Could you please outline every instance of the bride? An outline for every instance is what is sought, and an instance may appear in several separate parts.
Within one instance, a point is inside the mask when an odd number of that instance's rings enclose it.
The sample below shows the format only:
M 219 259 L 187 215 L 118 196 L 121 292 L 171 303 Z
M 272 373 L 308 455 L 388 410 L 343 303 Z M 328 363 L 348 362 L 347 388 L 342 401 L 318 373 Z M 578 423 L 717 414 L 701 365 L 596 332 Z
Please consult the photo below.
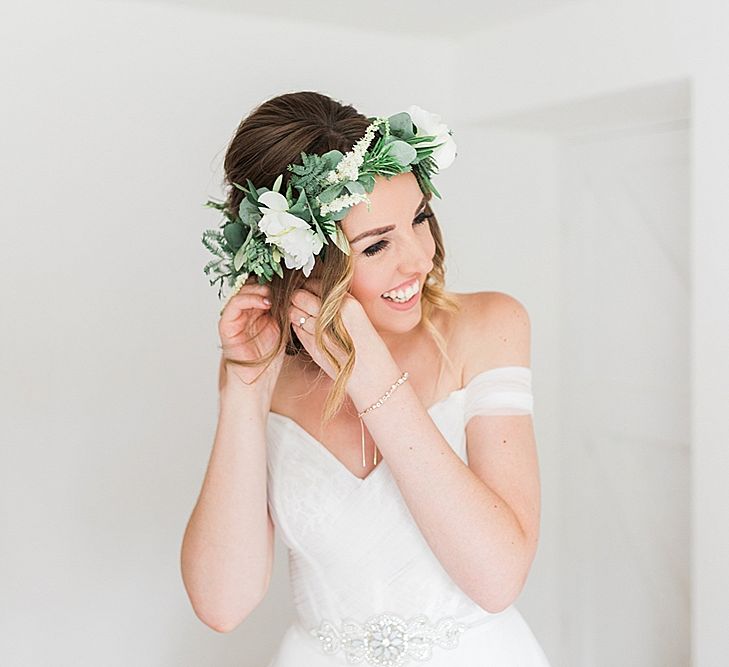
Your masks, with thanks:
M 225 156 L 228 201 L 215 206 L 226 214 L 222 233 L 208 232 L 203 241 L 219 257 L 205 268 L 231 289 L 218 321 L 221 344 L 219 419 L 207 471 L 183 538 L 181 560 L 183 580 L 196 615 L 220 633 L 234 630 L 264 598 L 271 577 L 275 530 L 287 547 L 296 615 L 268 667 L 322 667 L 355 663 L 399 665 L 428 661 L 431 666 L 546 666 L 547 658 L 514 604 L 526 582 L 538 545 L 540 508 L 539 474 L 532 414 L 529 317 L 521 302 L 502 292 L 451 293 L 445 289 L 444 241 L 430 201 L 436 190 L 429 178 L 454 160 L 456 146 L 441 119 L 415 106 L 386 120 L 370 118 L 317 92 L 283 94 L 262 104 L 241 122 Z M 487 242 L 468 228 L 475 241 Z

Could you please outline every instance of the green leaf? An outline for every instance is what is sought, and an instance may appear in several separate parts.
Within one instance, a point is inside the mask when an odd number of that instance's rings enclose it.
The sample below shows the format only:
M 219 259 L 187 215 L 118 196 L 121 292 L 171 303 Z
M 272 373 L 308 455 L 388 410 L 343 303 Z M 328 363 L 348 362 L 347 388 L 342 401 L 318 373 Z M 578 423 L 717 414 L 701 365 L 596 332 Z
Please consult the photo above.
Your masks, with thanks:
M 224 228 L 223 233 L 225 238 L 232 250 L 236 251 L 243 243 L 245 238 L 246 232 L 241 224 L 237 222 L 227 224 Z
M 417 154 L 416 150 L 406 142 L 398 140 L 389 145 L 389 155 L 392 157 L 403 167 L 408 165 L 416 158 Z
M 250 190 L 246 196 L 255 206 L 257 204 L 258 196 L 258 192 L 255 187 L 250 180 L 251 179 L 246 179 Z
M 407 112 L 400 112 L 388 118 L 391 133 L 404 140 L 412 138 L 415 134 L 411 117 Z
M 275 181 L 273 186 L 272 191 L 278 193 L 282 183 L 283 178 L 283 174 L 280 174 Z
M 339 183 L 335 183 L 328 187 L 323 190 L 319 195 L 319 200 L 323 203 L 330 203 L 340 195 L 343 189 L 343 184 Z
M 252 202 L 247 198 L 244 198 L 239 205 L 239 218 L 244 224 L 250 227 L 257 227 L 258 222 L 262 216 L 260 211 L 256 204 Z
M 301 190 L 295 204 L 289 208 L 289 213 L 306 221 L 306 222 L 310 222 L 309 215 L 310 206 L 309 206 L 305 189 Z
M 212 253 L 217 256 L 224 259 L 230 256 L 230 252 L 224 237 L 222 233 L 217 230 L 207 230 L 203 232 L 202 241 L 203 245 Z
M 315 232 L 320 239 L 321 239 L 323 243 L 326 243 L 326 240 L 325 235 L 319 222 L 316 218 L 315 219 L 314 217 L 313 222 L 315 228 Z
M 203 270 L 205 274 L 209 274 L 210 270 L 216 269 L 222 264 L 224 260 L 220 259 L 214 259 L 209 262 L 204 266 Z
M 422 143 L 431 143 L 436 140 L 436 135 L 420 135 L 408 140 L 411 145 Z
M 247 251 L 247 245 L 242 245 L 238 250 L 235 255 L 233 264 L 236 271 L 240 271 L 244 264 L 247 258 L 246 249 Z
M 349 207 L 345 207 L 335 212 L 330 213 L 331 219 L 335 221 L 341 221 L 346 216 L 349 211 Z
M 335 149 L 327 152 L 321 156 L 321 158 L 327 170 L 334 170 L 336 166 L 341 160 L 344 156 L 344 154 L 338 150 Z
M 365 194 L 365 189 L 363 185 L 359 181 L 349 181 L 345 183 L 345 187 L 350 193 L 355 194 Z
M 368 173 L 366 174 L 360 174 L 358 180 L 363 186 L 366 192 L 370 193 L 373 191 L 375 184 L 375 179 L 374 175 Z
M 341 227 L 337 225 L 334 233 L 330 237 L 334 243 L 344 254 L 349 255 L 350 251 L 349 243 Z

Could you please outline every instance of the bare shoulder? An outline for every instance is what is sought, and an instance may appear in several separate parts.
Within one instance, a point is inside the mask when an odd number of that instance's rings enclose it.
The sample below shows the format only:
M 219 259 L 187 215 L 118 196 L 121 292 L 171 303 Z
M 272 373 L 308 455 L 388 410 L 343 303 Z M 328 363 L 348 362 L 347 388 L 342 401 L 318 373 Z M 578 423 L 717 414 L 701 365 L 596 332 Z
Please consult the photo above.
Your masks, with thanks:
M 459 343 L 464 361 L 464 384 L 468 383 L 472 377 L 485 370 L 496 367 L 513 365 L 530 366 L 531 326 L 530 319 L 525 306 L 518 299 L 504 292 L 492 291 L 477 292 L 457 295 L 460 306 L 458 317 L 459 321 Z

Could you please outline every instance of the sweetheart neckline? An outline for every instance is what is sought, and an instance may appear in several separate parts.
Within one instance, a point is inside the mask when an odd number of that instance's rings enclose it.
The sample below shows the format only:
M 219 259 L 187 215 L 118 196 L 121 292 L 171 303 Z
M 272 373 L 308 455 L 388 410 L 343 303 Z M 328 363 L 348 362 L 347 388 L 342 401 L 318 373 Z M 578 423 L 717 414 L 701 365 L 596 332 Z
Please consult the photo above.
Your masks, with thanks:
M 274 415 L 283 419 L 292 424 L 319 449 L 324 450 L 324 455 L 329 457 L 339 469 L 343 470 L 345 474 L 360 485 L 362 485 L 370 479 L 376 473 L 378 469 L 386 465 L 386 459 L 381 459 L 379 463 L 364 477 L 359 477 L 350 470 L 320 441 L 311 434 L 294 419 L 286 415 L 273 411 L 269 411 L 269 415 Z M 454 390 L 428 407 L 425 411 L 430 414 L 433 409 L 447 402 L 454 396 L 466 391 L 476 379 L 494 371 L 517 368 L 531 371 L 531 367 L 523 366 L 514 365 L 494 367 L 478 373 L 467 383 L 463 387 Z

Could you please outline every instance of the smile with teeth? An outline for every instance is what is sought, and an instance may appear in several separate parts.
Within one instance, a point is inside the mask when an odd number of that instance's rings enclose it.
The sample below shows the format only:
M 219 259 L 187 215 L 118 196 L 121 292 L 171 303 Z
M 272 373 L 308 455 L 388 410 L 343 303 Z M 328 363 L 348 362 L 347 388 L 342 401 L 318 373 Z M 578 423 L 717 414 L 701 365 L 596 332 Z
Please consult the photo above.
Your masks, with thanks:
M 401 303 L 408 301 L 419 291 L 420 287 L 419 280 L 416 279 L 412 284 L 404 289 L 393 290 L 392 292 L 385 292 L 382 296 L 383 298 L 387 298 L 396 302 Z

